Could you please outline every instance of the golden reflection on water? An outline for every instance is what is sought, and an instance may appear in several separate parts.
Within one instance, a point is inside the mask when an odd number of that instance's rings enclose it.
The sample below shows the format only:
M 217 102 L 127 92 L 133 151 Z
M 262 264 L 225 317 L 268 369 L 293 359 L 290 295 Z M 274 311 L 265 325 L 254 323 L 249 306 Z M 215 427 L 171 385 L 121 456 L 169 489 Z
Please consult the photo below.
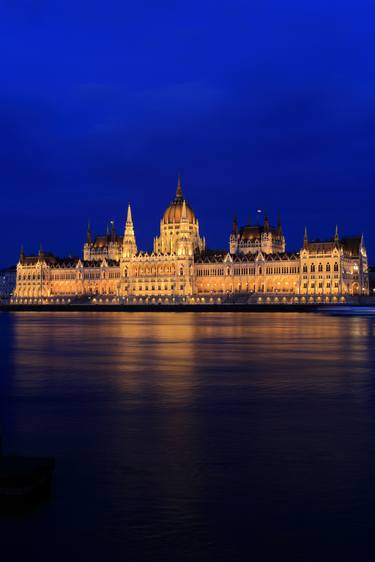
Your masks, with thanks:
M 153 391 L 175 401 L 188 401 L 199 388 L 203 374 L 210 375 L 210 385 L 215 385 L 215 375 L 241 373 L 253 378 L 252 385 L 275 387 L 286 384 L 286 378 L 292 378 L 293 385 L 307 385 L 306 374 L 310 375 L 308 383 L 316 385 L 315 390 L 323 391 L 340 383 L 341 377 L 350 367 L 352 371 L 366 366 L 370 347 L 374 337 L 372 321 L 365 318 L 342 318 L 308 314 L 265 314 L 123 313 L 16 313 L 14 317 L 14 342 L 13 355 L 17 386 L 37 392 L 57 381 L 62 385 L 76 384 L 77 379 L 84 380 L 90 387 L 90 379 L 100 374 L 104 385 L 115 385 L 119 390 L 133 392 L 149 388 L 152 381 Z
M 57 459 L 54 499 L 35 536 L 53 536 L 51 526 L 67 537 L 74 527 L 84 553 L 87 549 L 87 529 L 94 529 L 90 536 L 91 559 L 101 541 L 127 553 L 130 544 L 136 544 L 140 560 L 181 560 L 181 544 L 191 560 L 198 560 L 209 544 L 212 556 L 203 556 L 203 560 L 246 560 L 250 542 L 260 537 L 261 553 L 270 538 L 295 544 L 297 525 L 314 513 L 317 519 L 310 534 L 333 532 L 331 513 L 337 518 L 337 544 L 358 527 L 358 506 L 369 504 L 367 518 L 370 522 L 375 493 L 373 482 L 374 436 L 374 319 L 366 318 L 333 317 L 315 314 L 235 313 L 17 313 L 8 316 L 9 350 L 6 396 L 0 398 L 7 411 L 8 442 L 26 453 L 53 454 Z M 242 543 L 245 556 L 233 558 L 233 548 Z M 234 542 L 228 529 L 240 529 Z M 158 549 L 162 554 L 156 557 L 147 547 Z

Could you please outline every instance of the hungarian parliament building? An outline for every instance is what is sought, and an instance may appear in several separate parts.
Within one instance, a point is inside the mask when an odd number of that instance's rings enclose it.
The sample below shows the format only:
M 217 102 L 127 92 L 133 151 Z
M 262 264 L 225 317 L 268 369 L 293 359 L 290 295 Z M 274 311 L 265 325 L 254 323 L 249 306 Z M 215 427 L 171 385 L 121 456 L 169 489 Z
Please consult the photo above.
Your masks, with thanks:
M 344 301 L 348 295 L 365 295 L 369 294 L 368 263 L 363 236 L 340 237 L 337 226 L 332 240 L 310 240 L 306 228 L 301 249 L 297 252 L 288 252 L 280 218 L 276 226 L 272 226 L 266 214 L 260 224 L 239 225 L 235 216 L 227 250 L 214 251 L 207 249 L 205 238 L 200 235 L 198 219 L 183 195 L 179 179 L 176 194 L 160 221 L 160 235 L 154 238 L 153 251 L 149 253 L 138 249 L 130 204 L 123 235 L 117 234 L 113 224 L 105 235 L 94 236 L 89 225 L 81 258 L 60 258 L 41 249 L 37 255 L 25 255 L 22 248 L 17 266 L 16 286 L 11 303 L 71 303 L 87 300 L 100 303 L 169 303 L 226 302 L 236 298 L 241 302 L 250 302 L 251 298 L 261 302 L 333 302 Z

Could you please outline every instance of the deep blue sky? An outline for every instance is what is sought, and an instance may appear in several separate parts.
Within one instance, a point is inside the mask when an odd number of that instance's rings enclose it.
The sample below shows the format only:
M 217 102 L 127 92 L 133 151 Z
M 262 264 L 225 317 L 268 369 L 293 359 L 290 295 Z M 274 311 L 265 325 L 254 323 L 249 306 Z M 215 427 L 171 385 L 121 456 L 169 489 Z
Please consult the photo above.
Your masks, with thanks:
M 0 8 L 0 175 L 1 195 L 0 218 L 1 239 L 0 266 L 15 262 L 22 241 L 28 254 L 37 251 L 40 241 L 45 249 L 64 255 L 80 253 L 89 218 L 95 232 L 105 231 L 107 221 L 113 218 L 122 231 L 128 201 L 132 202 L 138 243 L 144 249 L 150 248 L 162 214 L 174 194 L 177 174 L 181 172 L 185 196 L 194 208 L 210 247 L 226 247 L 235 207 L 241 222 L 246 222 L 249 211 L 255 220 L 256 208 L 267 208 L 273 220 L 280 209 L 290 250 L 299 248 L 306 223 L 312 237 L 332 236 L 337 222 L 342 234 L 365 232 L 370 258 L 375 261 L 374 193 L 375 177 L 375 8 L 372 1 L 288 0 L 234 1 L 80 1 L 4 0 Z

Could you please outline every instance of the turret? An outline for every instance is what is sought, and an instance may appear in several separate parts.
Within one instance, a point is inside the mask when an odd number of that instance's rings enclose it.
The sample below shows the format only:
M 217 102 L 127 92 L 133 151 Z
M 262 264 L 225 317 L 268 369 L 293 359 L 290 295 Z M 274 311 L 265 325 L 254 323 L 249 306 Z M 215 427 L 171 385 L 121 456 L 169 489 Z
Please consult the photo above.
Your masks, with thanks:
M 188 224 L 187 211 L 186 205 L 186 201 L 184 200 L 183 199 L 183 203 L 181 215 L 181 221 L 180 219 L 181 224 Z
M 189 228 L 189 223 L 188 219 L 186 202 L 184 199 L 183 201 L 180 220 L 180 227 L 178 232 L 177 241 L 176 247 L 178 255 L 193 255 L 193 248 L 192 237 Z
M 44 252 L 41 244 L 40 244 L 38 253 L 38 257 L 41 261 L 44 257 Z
M 90 222 L 89 221 L 86 236 L 86 243 L 90 245 L 92 244 L 92 234 Z
M 284 237 L 283 236 L 283 232 L 280 213 L 279 211 L 278 216 L 277 233 L 280 238 Z
M 24 251 L 24 247 L 22 243 L 20 250 L 20 254 L 19 261 L 22 265 L 24 262 L 25 256 Z
M 233 220 L 232 231 L 230 237 L 230 253 L 232 254 L 236 254 L 238 250 L 238 228 L 237 215 L 235 211 Z
M 234 214 L 232 230 L 232 235 L 238 236 L 238 224 L 236 211 L 235 210 Z
M 305 227 L 304 238 L 304 249 L 307 249 L 308 247 L 309 242 L 308 235 L 307 227 Z
M 123 256 L 128 258 L 134 256 L 137 252 L 137 247 L 136 242 L 133 222 L 131 208 L 129 203 L 128 207 L 126 223 L 123 242 Z
M 338 245 L 340 241 L 339 236 L 339 230 L 337 224 L 336 226 L 334 240 L 335 244 Z
M 116 232 L 114 224 L 114 223 L 113 219 L 111 222 L 111 242 L 115 242 L 116 240 Z
M 269 221 L 268 214 L 269 213 L 265 212 L 264 217 L 264 231 L 268 233 L 270 229 L 270 225 Z
M 178 201 L 179 200 L 183 200 L 183 196 L 181 184 L 181 179 L 179 174 L 178 176 L 177 185 L 176 194 L 176 198 L 174 198 Z

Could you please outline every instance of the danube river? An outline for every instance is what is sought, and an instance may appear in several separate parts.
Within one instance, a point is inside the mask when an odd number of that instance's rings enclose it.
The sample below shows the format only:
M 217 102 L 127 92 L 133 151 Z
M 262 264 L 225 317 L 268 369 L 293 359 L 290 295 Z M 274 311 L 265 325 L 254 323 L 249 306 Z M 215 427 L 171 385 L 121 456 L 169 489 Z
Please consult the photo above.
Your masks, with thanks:
M 0 417 L 5 452 L 55 456 L 57 463 L 51 499 L 21 514 L 0 513 L 1 553 L 9 552 L 3 560 L 74 561 L 139 561 L 210 562 L 299 560 L 306 562 L 341 560 L 373 560 L 375 489 L 375 317 L 334 317 L 317 314 L 247 313 L 4 313 L 0 314 L 1 356 L 0 391 Z

